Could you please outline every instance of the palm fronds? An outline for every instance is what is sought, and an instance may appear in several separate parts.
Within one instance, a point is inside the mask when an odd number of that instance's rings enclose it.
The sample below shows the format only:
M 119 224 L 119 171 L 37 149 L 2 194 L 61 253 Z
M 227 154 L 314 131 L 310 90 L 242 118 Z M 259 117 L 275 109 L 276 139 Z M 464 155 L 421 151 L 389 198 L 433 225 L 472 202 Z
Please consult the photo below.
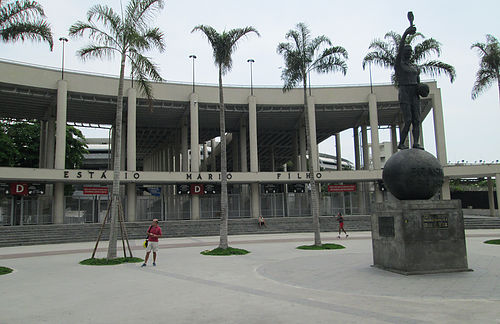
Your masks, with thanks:
M 474 43 L 471 47 L 471 49 L 476 49 L 480 57 L 480 66 L 478 71 L 476 74 L 476 78 L 471 95 L 472 99 L 475 99 L 493 84 L 496 79 L 499 87 L 499 98 L 500 96 L 500 43 L 492 34 L 486 34 L 486 43 Z
M 455 82 L 456 74 L 454 67 L 441 61 L 435 60 L 428 60 L 434 56 L 440 57 L 441 53 L 441 44 L 436 40 L 432 38 L 426 39 L 423 34 L 418 32 L 412 35 L 408 35 L 404 43 L 413 47 L 413 54 L 410 60 L 412 64 L 416 65 L 420 72 L 434 77 L 443 74 L 448 76 L 451 82 Z M 383 40 L 379 39 L 374 39 L 369 46 L 370 51 L 364 58 L 362 64 L 364 70 L 369 62 L 370 63 L 386 68 L 394 69 L 399 46 L 402 36 L 394 31 L 388 31 L 385 35 Z M 391 73 L 391 82 L 397 85 L 398 81 L 395 74 Z
M 53 37 L 50 25 L 45 19 L 46 17 L 42 7 L 35 1 L 23 0 L 0 4 L 0 38 L 5 42 L 12 42 L 22 40 L 44 41 L 48 43 L 52 51 L 53 47 Z

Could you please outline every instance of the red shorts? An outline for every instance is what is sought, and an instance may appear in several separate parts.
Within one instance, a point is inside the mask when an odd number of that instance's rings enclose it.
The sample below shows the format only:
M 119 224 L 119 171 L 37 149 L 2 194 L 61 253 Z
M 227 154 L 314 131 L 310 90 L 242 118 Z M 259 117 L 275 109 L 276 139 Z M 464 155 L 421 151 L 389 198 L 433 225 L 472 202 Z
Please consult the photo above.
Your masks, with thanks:
M 339 224 L 339 228 L 342 229 L 343 229 L 344 225 L 344 222 L 340 222 Z

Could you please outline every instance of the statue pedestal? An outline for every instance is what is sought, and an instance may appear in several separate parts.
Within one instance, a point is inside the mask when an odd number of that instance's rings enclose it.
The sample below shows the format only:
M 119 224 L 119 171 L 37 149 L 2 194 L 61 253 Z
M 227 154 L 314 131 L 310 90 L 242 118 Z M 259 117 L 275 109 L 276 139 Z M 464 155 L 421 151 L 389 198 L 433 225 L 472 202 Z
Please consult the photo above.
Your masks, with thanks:
M 373 257 L 374 266 L 382 269 L 407 275 L 418 274 L 469 271 L 473 271 L 468 268 L 465 239 L 463 216 L 459 200 L 404 200 L 392 202 L 376 203 L 374 212 L 372 216 L 372 235 Z

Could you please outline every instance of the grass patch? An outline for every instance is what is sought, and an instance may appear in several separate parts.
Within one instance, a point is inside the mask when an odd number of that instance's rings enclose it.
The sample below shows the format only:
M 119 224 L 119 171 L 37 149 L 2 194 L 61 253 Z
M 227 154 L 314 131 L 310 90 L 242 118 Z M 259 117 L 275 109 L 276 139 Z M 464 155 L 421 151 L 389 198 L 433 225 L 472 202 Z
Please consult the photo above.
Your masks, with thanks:
M 212 250 L 207 250 L 200 252 L 200 254 L 205 255 L 219 256 L 240 255 L 244 255 L 250 253 L 249 251 L 243 249 L 228 247 L 227 249 L 223 249 L 219 247 Z
M 124 263 L 136 263 L 143 262 L 143 259 L 134 257 L 130 258 L 131 257 L 124 258 L 123 256 L 122 258 L 118 258 L 109 260 L 105 258 L 92 258 L 84 260 L 80 262 L 79 263 L 83 265 L 93 265 L 97 266 L 106 265 L 116 265 Z
M 14 269 L 7 268 L 9 267 L 4 267 L 0 266 L 0 275 L 3 275 L 8 274 L 14 271 L 12 270 Z
M 488 240 L 483 243 L 489 244 L 493 244 L 500 245 L 500 239 L 496 239 L 492 240 Z
M 297 249 L 308 250 L 327 250 L 340 249 L 344 249 L 345 247 L 341 245 L 332 243 L 328 243 L 317 246 L 319 245 L 306 245 L 298 246 Z

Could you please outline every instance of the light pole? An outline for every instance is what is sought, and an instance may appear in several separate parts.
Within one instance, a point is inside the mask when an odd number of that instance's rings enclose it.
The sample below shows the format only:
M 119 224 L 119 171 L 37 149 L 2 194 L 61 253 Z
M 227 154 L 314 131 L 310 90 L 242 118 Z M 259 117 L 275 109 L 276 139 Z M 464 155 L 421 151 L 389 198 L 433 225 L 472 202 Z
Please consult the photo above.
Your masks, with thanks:
M 251 95 L 253 96 L 254 92 L 253 94 L 253 63 L 256 61 L 253 59 L 249 59 L 246 61 L 250 63 L 251 85 Z
M 68 42 L 68 39 L 64 37 L 60 37 L 59 40 L 60 41 L 62 42 L 62 80 L 64 80 L 64 55 L 65 43 Z
M 193 72 L 192 81 L 192 90 L 194 94 L 195 92 L 195 60 L 197 57 L 197 56 L 193 54 L 188 57 L 192 59 L 192 74 Z

